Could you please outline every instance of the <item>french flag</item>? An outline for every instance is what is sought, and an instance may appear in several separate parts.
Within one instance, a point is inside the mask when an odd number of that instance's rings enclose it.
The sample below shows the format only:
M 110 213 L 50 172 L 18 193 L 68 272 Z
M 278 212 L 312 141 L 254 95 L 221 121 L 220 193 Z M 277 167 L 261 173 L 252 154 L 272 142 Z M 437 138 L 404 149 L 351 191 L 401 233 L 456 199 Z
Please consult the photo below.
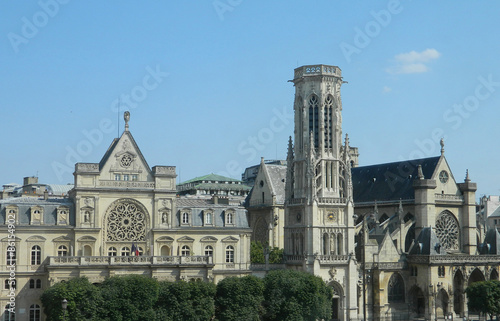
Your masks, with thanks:
M 139 251 L 137 246 L 133 243 L 132 242 L 131 254 L 136 255 L 134 256 L 139 256 Z

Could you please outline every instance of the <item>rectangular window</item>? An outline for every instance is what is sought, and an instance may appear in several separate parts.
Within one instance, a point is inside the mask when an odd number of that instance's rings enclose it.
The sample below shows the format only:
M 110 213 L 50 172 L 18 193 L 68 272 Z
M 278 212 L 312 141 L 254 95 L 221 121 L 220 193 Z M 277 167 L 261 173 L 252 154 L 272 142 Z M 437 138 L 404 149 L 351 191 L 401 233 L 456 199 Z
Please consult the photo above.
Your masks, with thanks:
M 128 174 L 124 174 L 123 176 L 123 180 L 125 181 L 129 181 L 129 175 Z
M 119 174 L 115 174 L 115 181 L 117 181 L 121 180 L 121 175 Z
M 137 181 L 138 179 L 138 175 L 134 174 L 132 176 L 132 181 Z

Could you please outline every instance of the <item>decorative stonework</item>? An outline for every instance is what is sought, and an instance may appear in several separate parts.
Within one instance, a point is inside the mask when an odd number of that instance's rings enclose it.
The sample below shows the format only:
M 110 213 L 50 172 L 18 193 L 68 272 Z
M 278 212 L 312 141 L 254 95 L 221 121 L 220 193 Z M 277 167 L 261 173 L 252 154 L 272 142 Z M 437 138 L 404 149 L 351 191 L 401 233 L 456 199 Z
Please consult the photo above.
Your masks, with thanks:
M 108 211 L 106 222 L 107 234 L 107 241 L 127 241 L 132 242 L 145 241 L 146 233 L 146 214 L 144 208 L 134 200 L 121 200 L 121 201 L 113 203 Z
M 452 214 L 447 212 L 442 212 L 438 217 L 436 223 L 436 234 L 440 241 L 442 247 L 443 247 L 447 250 L 455 251 L 453 250 L 459 250 L 459 227 L 457 221 Z

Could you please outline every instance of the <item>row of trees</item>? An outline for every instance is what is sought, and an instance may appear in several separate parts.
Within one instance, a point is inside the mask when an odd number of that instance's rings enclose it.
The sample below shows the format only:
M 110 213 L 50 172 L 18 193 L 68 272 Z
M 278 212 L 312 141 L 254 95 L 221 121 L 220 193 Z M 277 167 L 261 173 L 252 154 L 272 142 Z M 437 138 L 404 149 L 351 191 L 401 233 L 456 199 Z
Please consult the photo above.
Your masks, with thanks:
M 203 281 L 177 282 L 160 281 L 146 276 L 133 275 L 112 277 L 97 285 L 92 284 L 85 278 L 77 278 L 55 284 L 44 292 L 41 298 L 48 321 L 69 320 L 73 321 L 86 320 L 115 321 L 155 320 L 168 321 L 187 320 L 250 321 L 307 320 L 328 319 L 331 314 L 331 306 L 332 290 L 320 278 L 304 272 L 289 270 L 271 271 L 263 280 L 254 276 L 230 277 L 220 281 L 217 285 Z M 61 303 L 64 298 L 68 301 L 67 311 L 63 311 Z

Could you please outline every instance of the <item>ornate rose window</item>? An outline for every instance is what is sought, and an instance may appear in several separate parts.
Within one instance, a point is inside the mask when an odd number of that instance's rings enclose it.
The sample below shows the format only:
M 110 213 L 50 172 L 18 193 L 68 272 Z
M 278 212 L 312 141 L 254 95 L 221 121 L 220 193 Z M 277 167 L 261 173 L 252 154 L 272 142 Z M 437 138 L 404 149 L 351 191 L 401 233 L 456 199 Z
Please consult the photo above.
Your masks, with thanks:
M 107 241 L 117 242 L 124 241 L 135 241 L 137 242 L 146 240 L 146 211 L 141 204 L 133 200 L 119 200 L 111 205 L 108 211 L 106 222 L 107 236 Z
M 443 247 L 447 250 L 459 250 L 459 226 L 457 221 L 451 213 L 447 212 L 442 212 L 438 217 L 436 223 L 436 234 L 440 241 L 442 247 Z

